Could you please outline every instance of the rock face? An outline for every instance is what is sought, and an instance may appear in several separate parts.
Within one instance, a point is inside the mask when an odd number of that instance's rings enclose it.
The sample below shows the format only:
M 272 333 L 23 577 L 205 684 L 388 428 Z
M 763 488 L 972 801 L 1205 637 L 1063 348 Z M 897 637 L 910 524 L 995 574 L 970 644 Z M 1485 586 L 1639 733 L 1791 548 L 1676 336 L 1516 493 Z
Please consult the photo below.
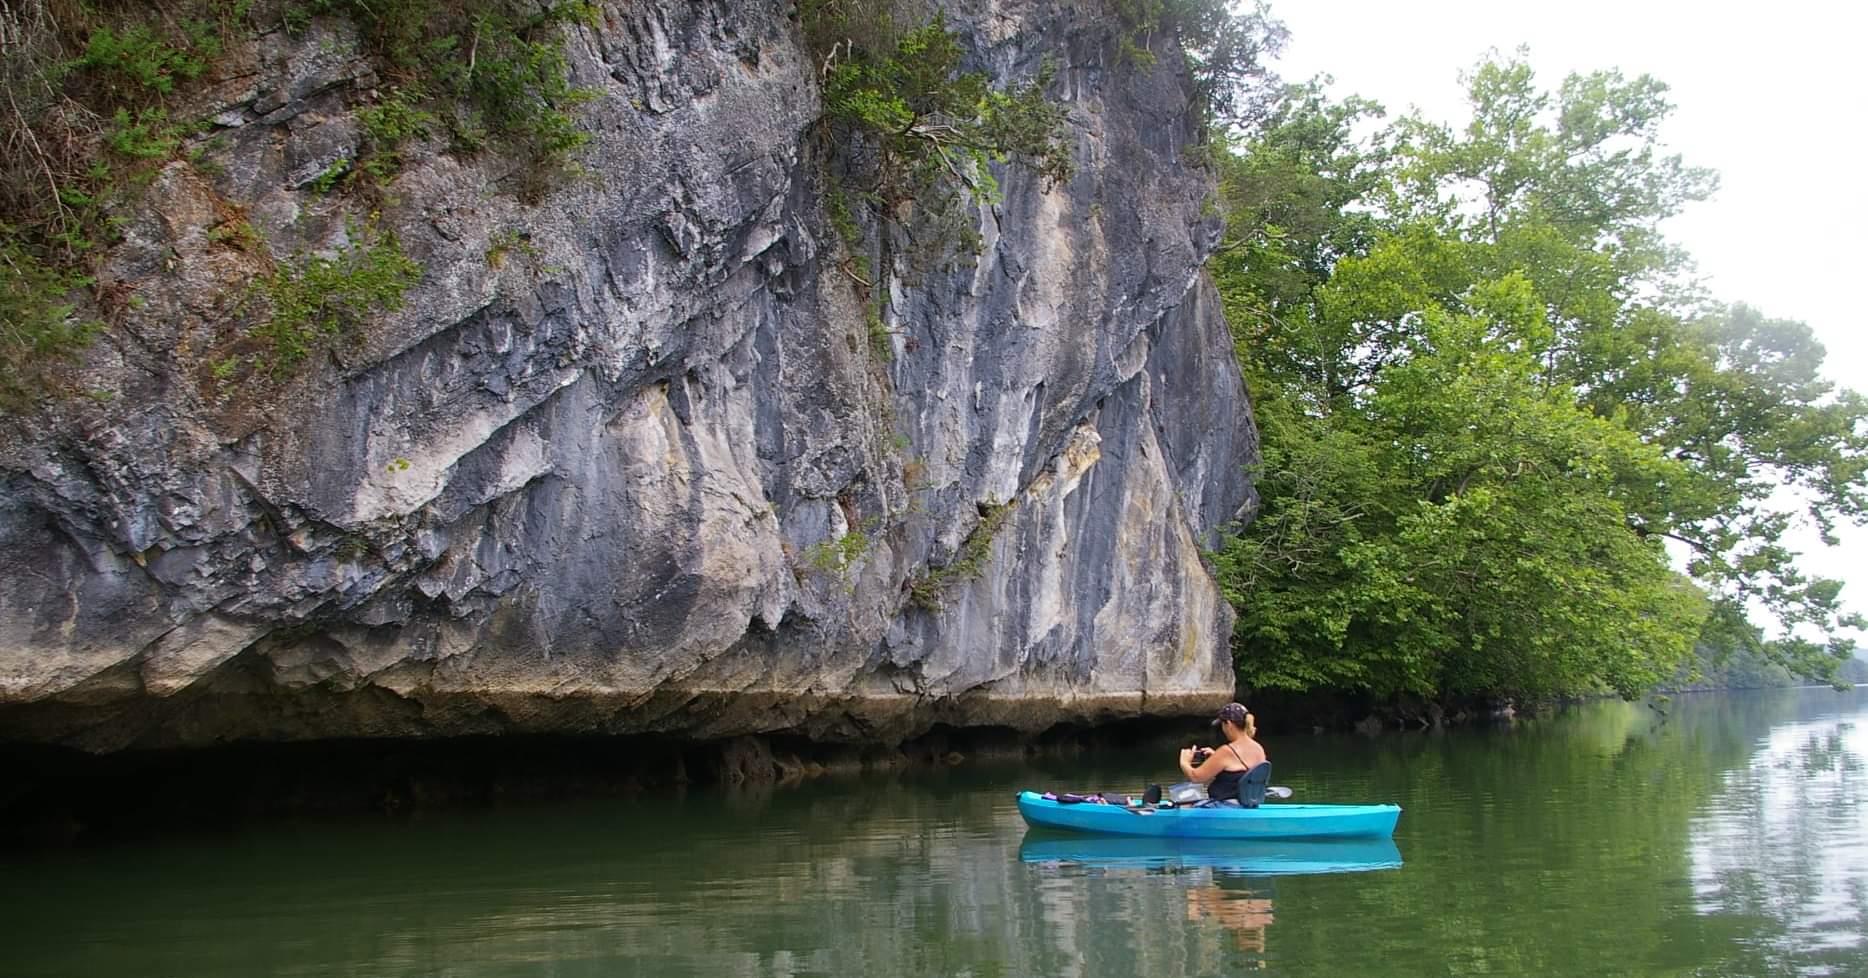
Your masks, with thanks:
M 575 80 L 603 93 L 584 109 L 589 174 L 528 205 L 511 194 L 512 162 L 414 153 L 377 219 L 425 269 L 404 307 L 286 382 L 217 382 L 206 355 L 252 261 L 209 233 L 236 200 L 277 256 L 326 247 L 355 229 L 356 204 L 316 193 L 315 177 L 357 149 L 355 112 L 378 82 L 343 23 L 314 22 L 310 37 L 263 36 L 241 52 L 202 108 L 220 128 L 208 169 L 177 161 L 163 170 L 100 278 L 136 297 L 84 366 L 84 382 L 116 397 L 62 402 L 0 434 L 0 738 L 109 749 L 232 740 L 534 732 L 658 732 L 706 738 L 773 732 L 846 740 L 903 738 L 940 723 L 1041 728 L 1057 722 L 1206 709 L 1231 694 L 1230 612 L 1198 554 L 1220 525 L 1249 510 L 1256 435 L 1216 298 L 1200 269 L 1221 227 L 1206 205 L 1212 178 L 1182 162 L 1196 125 L 1175 70 L 1118 65 L 1101 4 L 1016 0 L 951 3 L 947 21 L 999 82 L 1029 80 L 1048 58 L 1058 68 L 1052 94 L 1068 107 L 1077 174 L 1054 189 L 1016 167 L 1002 172 L 1003 201 L 978 213 L 985 248 L 976 266 L 893 276 L 883 357 L 829 221 L 811 127 L 821 111 L 817 74 L 785 1 L 606 4 L 603 26 L 570 33 Z

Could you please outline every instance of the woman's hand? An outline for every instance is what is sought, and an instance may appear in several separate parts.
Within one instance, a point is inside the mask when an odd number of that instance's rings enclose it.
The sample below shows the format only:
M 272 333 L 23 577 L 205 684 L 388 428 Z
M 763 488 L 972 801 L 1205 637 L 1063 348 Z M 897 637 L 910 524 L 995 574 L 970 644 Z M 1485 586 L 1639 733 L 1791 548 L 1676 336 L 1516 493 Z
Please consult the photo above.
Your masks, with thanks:
M 1182 749 L 1179 753 L 1179 761 L 1183 768 L 1190 766 L 1195 752 L 1196 748 L 1192 747 Z

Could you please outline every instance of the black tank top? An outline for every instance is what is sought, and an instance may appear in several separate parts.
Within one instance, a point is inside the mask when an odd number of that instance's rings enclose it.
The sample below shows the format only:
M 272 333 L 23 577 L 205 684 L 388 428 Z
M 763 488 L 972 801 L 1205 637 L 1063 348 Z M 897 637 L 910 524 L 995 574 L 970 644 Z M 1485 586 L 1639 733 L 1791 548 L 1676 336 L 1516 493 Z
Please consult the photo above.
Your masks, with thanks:
M 1215 776 L 1208 788 L 1208 797 L 1215 801 L 1238 800 L 1240 796 L 1239 786 L 1247 773 L 1245 770 L 1225 770 Z M 1228 743 L 1225 748 L 1232 750 L 1235 757 L 1243 762 L 1236 749 Z

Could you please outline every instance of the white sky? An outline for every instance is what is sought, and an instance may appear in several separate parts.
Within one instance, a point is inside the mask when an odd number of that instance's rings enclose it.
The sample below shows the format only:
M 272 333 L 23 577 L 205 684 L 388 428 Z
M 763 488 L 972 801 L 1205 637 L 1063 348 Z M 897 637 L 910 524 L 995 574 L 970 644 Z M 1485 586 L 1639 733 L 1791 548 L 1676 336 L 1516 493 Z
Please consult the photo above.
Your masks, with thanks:
M 1671 237 L 1691 251 L 1714 297 L 1753 304 L 1768 316 L 1808 322 L 1828 351 L 1827 375 L 1840 383 L 1868 392 L 1868 335 L 1856 297 L 1868 254 L 1868 184 L 1862 176 L 1868 150 L 1867 6 L 1855 0 L 1779 0 L 1765 4 L 1696 0 L 1571 0 L 1565 3 L 1482 0 L 1273 0 L 1273 14 L 1289 24 L 1292 36 L 1278 71 L 1295 82 L 1324 72 L 1335 77 L 1334 95 L 1360 94 L 1383 103 L 1393 117 L 1416 107 L 1432 119 L 1464 121 L 1464 102 L 1457 76 L 1493 48 L 1509 53 L 1523 43 L 1544 87 L 1554 87 L 1568 72 L 1618 68 L 1630 77 L 1648 73 L 1669 85 L 1676 110 L 1663 131 L 1666 141 L 1690 163 L 1719 171 L 1721 191 L 1666 225 Z M 1850 528 L 1841 548 L 1823 549 L 1812 534 L 1803 536 L 1807 570 L 1850 582 L 1844 594 L 1853 610 L 1868 612 L 1868 530 Z

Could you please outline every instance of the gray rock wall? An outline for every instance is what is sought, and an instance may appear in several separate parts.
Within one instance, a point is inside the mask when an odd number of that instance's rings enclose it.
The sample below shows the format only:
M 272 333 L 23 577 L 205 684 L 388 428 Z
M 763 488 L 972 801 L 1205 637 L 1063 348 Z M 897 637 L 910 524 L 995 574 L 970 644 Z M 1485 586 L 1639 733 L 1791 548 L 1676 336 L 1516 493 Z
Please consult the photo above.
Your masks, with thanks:
M 221 139 L 203 148 L 220 167 L 168 166 L 102 276 L 137 299 L 84 365 L 84 382 L 116 397 L 62 403 L 0 431 L 0 737 L 109 749 L 252 739 L 536 732 L 665 732 L 706 738 L 779 731 L 829 739 L 902 738 L 939 723 L 1018 726 L 1205 709 L 1231 695 L 1230 613 L 1198 555 L 1220 525 L 1249 508 L 1256 436 L 1217 300 L 1200 269 L 1220 230 L 1205 204 L 1212 180 L 1182 161 L 1195 126 L 1175 71 L 1116 65 L 1100 3 L 994 0 L 947 4 L 949 21 L 999 81 L 1030 79 L 1049 57 L 1070 122 L 1078 173 L 1056 189 L 1015 168 L 1001 173 L 1004 201 L 977 214 L 985 249 L 976 267 L 892 275 L 889 359 L 871 352 L 864 307 L 827 222 L 810 129 L 820 110 L 816 73 L 785 2 L 606 3 L 603 27 L 570 34 L 576 80 L 603 92 L 584 112 L 590 173 L 529 206 L 514 196 L 512 162 L 416 153 L 379 212 L 425 272 L 405 307 L 286 383 L 217 381 L 209 367 L 256 261 L 209 236 L 229 200 L 243 207 L 276 256 L 331 246 L 355 229 L 356 203 L 316 194 L 309 181 L 358 145 L 354 111 L 379 83 L 342 23 L 317 23 L 310 38 L 262 37 L 206 96 Z M 910 601 L 910 583 L 955 559 L 992 507 L 1011 504 L 976 576 L 949 574 L 936 611 Z

